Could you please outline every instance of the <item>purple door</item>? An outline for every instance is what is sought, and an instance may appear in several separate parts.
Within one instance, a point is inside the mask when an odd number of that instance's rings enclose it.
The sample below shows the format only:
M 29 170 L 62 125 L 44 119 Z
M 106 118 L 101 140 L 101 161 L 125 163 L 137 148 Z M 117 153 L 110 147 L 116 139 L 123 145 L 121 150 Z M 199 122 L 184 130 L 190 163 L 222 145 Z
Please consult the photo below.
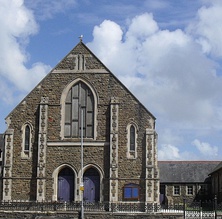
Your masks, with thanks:
M 61 170 L 58 176 L 58 201 L 63 201 L 70 202 L 74 200 L 74 176 L 73 171 L 69 168 L 65 168 Z
M 93 168 L 89 168 L 84 174 L 84 201 L 89 202 L 98 202 L 100 199 L 100 179 L 99 174 L 97 170 Z

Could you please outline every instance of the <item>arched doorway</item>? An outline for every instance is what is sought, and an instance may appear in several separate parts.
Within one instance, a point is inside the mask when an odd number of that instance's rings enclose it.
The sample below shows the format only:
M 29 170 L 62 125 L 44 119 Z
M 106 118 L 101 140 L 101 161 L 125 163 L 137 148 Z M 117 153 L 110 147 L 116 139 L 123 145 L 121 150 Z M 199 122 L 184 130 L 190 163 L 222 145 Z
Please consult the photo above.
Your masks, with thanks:
M 58 201 L 64 201 L 69 202 L 74 201 L 74 174 L 72 170 L 68 167 L 65 167 L 59 172 L 58 177 Z
M 86 170 L 84 174 L 84 201 L 89 202 L 96 202 L 100 201 L 100 176 L 98 171 L 94 168 L 90 168 Z

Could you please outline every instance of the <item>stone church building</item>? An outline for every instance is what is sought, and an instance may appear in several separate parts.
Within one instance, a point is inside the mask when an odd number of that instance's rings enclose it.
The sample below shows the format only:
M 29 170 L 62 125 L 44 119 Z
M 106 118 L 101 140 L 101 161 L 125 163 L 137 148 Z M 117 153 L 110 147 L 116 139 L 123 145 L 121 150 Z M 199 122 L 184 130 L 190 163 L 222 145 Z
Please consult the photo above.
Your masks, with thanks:
M 155 118 L 95 55 L 89 49 L 81 40 L 71 51 L 13 110 L 6 118 L 7 128 L 4 134 L 4 138 L 2 185 L 2 201 L 20 200 L 53 201 L 80 201 L 82 197 L 86 202 L 118 202 L 133 201 L 150 203 L 159 202 L 159 173 L 157 159 L 157 135 L 155 131 Z M 83 151 L 83 162 L 81 162 L 81 155 Z

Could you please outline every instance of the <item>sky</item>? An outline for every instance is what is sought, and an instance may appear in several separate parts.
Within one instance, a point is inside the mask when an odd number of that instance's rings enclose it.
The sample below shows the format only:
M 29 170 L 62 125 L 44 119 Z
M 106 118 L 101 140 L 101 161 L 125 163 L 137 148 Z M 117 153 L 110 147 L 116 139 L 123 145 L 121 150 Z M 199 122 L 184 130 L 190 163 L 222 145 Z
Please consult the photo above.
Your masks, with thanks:
M 156 130 L 158 134 L 158 160 L 222 160 L 222 24 L 222 0 L 89 0 L 0 0 L 0 134 L 6 130 L 5 118 L 11 111 L 41 80 L 79 41 L 79 36 L 83 34 L 83 41 L 92 51 L 144 105 L 156 118 Z

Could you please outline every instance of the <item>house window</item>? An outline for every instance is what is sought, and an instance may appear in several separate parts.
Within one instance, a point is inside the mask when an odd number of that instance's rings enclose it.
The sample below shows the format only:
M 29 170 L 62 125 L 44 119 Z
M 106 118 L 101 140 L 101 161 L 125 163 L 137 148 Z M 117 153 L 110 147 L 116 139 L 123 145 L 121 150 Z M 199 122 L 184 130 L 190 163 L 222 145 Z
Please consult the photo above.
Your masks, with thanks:
M 128 158 L 132 158 L 133 159 L 137 157 L 137 136 L 138 128 L 136 124 L 131 122 L 131 123 L 128 124 L 127 129 L 127 156 Z
M 31 146 L 32 136 L 32 128 L 31 124 L 27 123 L 22 126 L 22 150 L 21 155 L 23 158 L 27 158 L 31 156 L 31 148 L 32 144 Z
M 180 195 L 180 186 L 174 186 L 174 195 Z
M 189 185 L 188 187 L 187 185 L 187 195 L 193 195 L 193 186 Z
M 65 102 L 65 123 L 64 136 L 67 138 L 80 138 L 81 136 L 81 118 L 83 118 L 83 136 L 86 138 L 93 138 L 94 132 L 94 98 L 92 93 L 88 86 L 84 83 L 80 82 L 71 87 L 71 88 L 68 92 Z
M 140 190 L 138 185 L 136 184 L 128 184 L 124 186 L 123 191 L 123 197 L 124 195 L 123 199 L 126 201 L 138 201 L 139 199 L 139 192 Z

